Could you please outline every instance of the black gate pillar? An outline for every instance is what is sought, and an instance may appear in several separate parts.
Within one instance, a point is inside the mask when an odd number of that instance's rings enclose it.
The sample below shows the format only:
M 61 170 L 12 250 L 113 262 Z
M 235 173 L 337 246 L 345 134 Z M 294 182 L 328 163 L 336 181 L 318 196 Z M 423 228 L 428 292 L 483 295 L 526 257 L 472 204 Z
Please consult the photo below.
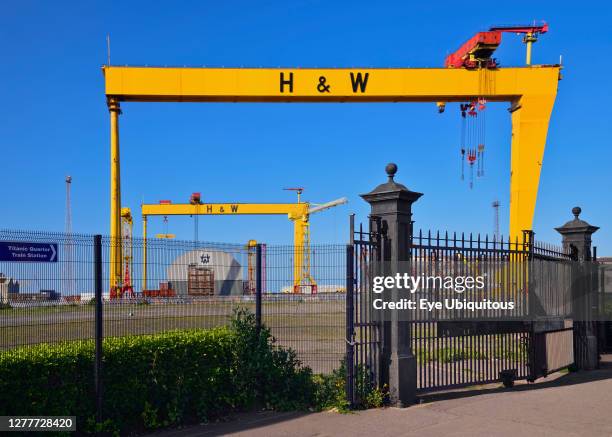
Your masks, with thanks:
M 394 182 L 394 176 L 397 171 L 397 165 L 390 163 L 385 167 L 388 177 L 388 181 L 378 186 L 372 191 L 360 196 L 371 205 L 371 215 L 382 218 L 383 226 L 387 228 L 387 246 L 383 252 L 385 256 L 384 262 L 391 266 L 385 274 L 394 275 L 398 270 L 398 263 L 410 260 L 412 236 L 412 204 L 421 197 L 422 193 L 413 192 L 401 184 Z M 411 322 L 398 320 L 398 313 L 394 310 L 391 314 L 391 321 L 383 322 L 382 337 L 382 357 L 385 383 L 389 384 L 389 390 L 392 403 L 400 407 L 412 404 L 416 399 L 416 385 L 417 381 L 416 362 L 411 346 Z
M 596 368 L 599 360 L 594 311 L 597 302 L 593 293 L 597 285 L 593 283 L 593 272 L 591 243 L 591 235 L 600 228 L 593 226 L 579 218 L 581 207 L 574 207 L 572 211 L 574 219 L 555 229 L 562 235 L 562 243 L 565 250 L 572 254 L 573 259 L 578 262 L 572 272 L 572 301 L 574 318 L 575 336 L 575 362 L 578 369 L 590 370 Z

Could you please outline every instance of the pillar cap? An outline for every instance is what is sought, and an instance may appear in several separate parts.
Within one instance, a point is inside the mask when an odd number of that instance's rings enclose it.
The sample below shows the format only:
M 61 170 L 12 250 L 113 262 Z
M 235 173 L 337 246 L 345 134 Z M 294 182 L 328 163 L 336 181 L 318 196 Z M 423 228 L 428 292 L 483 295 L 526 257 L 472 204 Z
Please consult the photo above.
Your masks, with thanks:
M 408 189 L 405 185 L 398 183 L 394 180 L 395 174 L 397 173 L 398 167 L 395 163 L 390 163 L 386 165 L 385 170 L 388 178 L 387 182 L 379 185 L 373 190 L 368 193 L 362 194 L 361 197 L 368 201 L 385 198 L 393 197 L 397 197 L 409 200 L 415 201 L 422 196 L 422 193 L 414 192 Z
M 579 216 L 582 211 L 580 207 L 576 206 L 577 207 L 572 208 L 572 214 L 574 215 L 574 219 L 567 222 L 562 226 L 554 229 L 562 235 L 571 234 L 575 234 L 584 233 L 589 235 L 597 231 L 600 228 L 592 225 L 585 221 L 580 219 Z

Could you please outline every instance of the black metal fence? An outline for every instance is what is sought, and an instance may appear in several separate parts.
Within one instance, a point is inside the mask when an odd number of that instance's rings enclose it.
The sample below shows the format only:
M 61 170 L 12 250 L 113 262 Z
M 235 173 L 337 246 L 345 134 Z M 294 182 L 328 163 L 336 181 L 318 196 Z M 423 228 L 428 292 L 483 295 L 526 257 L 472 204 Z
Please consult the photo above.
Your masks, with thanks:
M 443 309 L 435 313 L 418 308 L 412 312 L 409 320 L 411 348 L 416 360 L 416 389 L 421 392 L 500 381 L 506 379 L 534 379 L 552 370 L 556 363 L 565 367 L 573 362 L 571 338 L 568 343 L 567 330 L 572 331 L 571 319 L 569 329 L 563 319 L 573 318 L 572 271 L 574 264 L 571 255 L 559 247 L 535 241 L 532 233 L 525 233 L 521 239 L 499 239 L 476 235 L 418 231 L 410 240 L 409 261 L 399 263 L 401 271 L 424 279 L 414 297 L 435 301 L 454 298 L 472 302 L 491 300 L 514 303 L 514 310 L 491 309 L 463 310 Z M 375 320 L 372 308 L 372 277 L 393 267 L 383 265 L 389 256 L 384 253 L 386 237 L 380 219 L 371 218 L 368 229 L 355 229 L 351 261 L 349 267 L 347 306 L 347 330 L 347 356 L 350 363 L 346 396 L 353 402 L 359 402 L 358 388 L 365 373 L 372 385 L 382 386 L 386 380 L 383 351 L 386 321 Z M 466 287 L 457 294 L 457 282 L 451 291 L 441 286 L 437 278 L 483 278 L 483 287 Z M 556 356 L 539 346 L 543 340 L 545 344 L 555 344 Z M 555 334 L 539 334 L 554 329 Z
M 351 240 L 347 251 L 346 272 L 346 332 L 345 336 L 347 373 L 346 378 L 346 393 L 348 402 L 353 405 L 360 403 L 369 388 L 384 385 L 384 370 L 382 360 L 382 335 L 383 327 L 374 317 L 372 304 L 371 281 L 374 276 L 381 273 L 381 268 L 384 257 L 384 236 L 382 232 L 380 219 L 372 218 L 366 229 L 361 225 L 355 229 L 354 216 L 351 216 L 350 227 Z
M 27 261 L 0 260 L 0 353 L 27 353 L 27 345 L 96 339 L 96 315 L 102 313 L 101 331 L 105 337 L 150 334 L 176 329 L 205 328 L 227 325 L 235 308 L 249 308 L 271 331 L 278 344 L 295 349 L 299 359 L 316 373 L 329 373 L 347 361 L 347 399 L 356 403 L 368 387 L 381 386 L 387 381 L 384 338 L 390 325 L 374 318 L 371 289 L 372 278 L 385 272 L 384 262 L 388 257 L 385 230 L 381 220 L 372 216 L 367 228 L 351 226 L 351 244 L 311 246 L 306 265 L 296 269 L 296 247 L 258 244 L 225 244 L 157 239 L 122 241 L 121 275 L 118 285 L 110 281 L 110 248 L 113 243 L 108 237 L 100 238 L 100 262 L 96 263 L 93 235 L 0 231 L 0 243 L 18 246 L 45 245 L 57 252 L 54 259 Z M 546 356 L 547 350 L 535 348 L 542 342 L 533 318 L 561 320 L 575 314 L 572 286 L 575 265 L 570 254 L 557 247 L 536 242 L 528 232 L 519 240 L 498 240 L 479 236 L 419 231 L 411 236 L 409 271 L 414 276 L 432 277 L 485 276 L 484 289 L 461 292 L 466 301 L 487 297 L 517 303 L 514 312 L 501 318 L 499 311 L 441 312 L 435 319 L 429 314 L 416 312 L 410 321 L 411 347 L 417 362 L 417 390 L 424 391 L 496 381 L 509 372 L 513 378 L 534 378 L 541 374 L 540 356 Z M 580 344 L 589 328 L 576 323 L 573 327 L 557 326 L 554 341 L 565 342 L 568 328 L 583 334 L 574 342 L 576 357 L 583 353 Z M 424 283 L 419 295 L 440 300 L 444 292 L 434 284 Z M 101 304 L 95 304 L 96 284 L 102 289 Z M 96 265 L 102 278 L 98 285 L 95 280 Z
M 595 255 L 597 265 L 596 278 L 596 284 L 598 291 L 598 296 L 599 320 L 598 324 L 599 354 L 612 353 L 612 258 L 605 258 L 599 261 Z
M 318 373 L 329 372 L 338 367 L 344 356 L 346 249 L 345 245 L 320 245 L 311 247 L 309 272 L 314 286 L 302 287 L 295 294 L 295 275 L 305 271 L 296 272 L 294 268 L 295 247 L 291 246 L 246 245 L 155 239 L 122 241 L 121 282 L 114 288 L 110 280 L 110 249 L 113 242 L 107 237 L 101 237 L 101 272 L 103 335 L 107 337 L 150 334 L 177 329 L 207 328 L 228 325 L 234 308 L 246 308 L 259 315 L 261 321 L 270 329 L 278 344 L 295 350 L 300 360 Z M 96 323 L 94 235 L 86 235 L 0 230 L 0 244 L 14 242 L 16 247 L 35 243 L 57 248 L 56 257 L 48 262 L 0 261 L 0 353 L 27 353 L 27 345 L 94 339 Z
M 426 232 L 418 231 L 411 243 L 411 258 L 412 274 L 427 277 L 462 277 L 483 278 L 483 287 L 467 288 L 460 293 L 462 299 L 475 302 L 489 300 L 514 303 L 514 309 L 449 310 L 436 313 L 435 321 L 427 311 L 416 312 L 411 331 L 412 348 L 417 360 L 417 390 L 422 391 L 486 383 L 502 380 L 508 373 L 514 379 L 535 379 L 534 371 L 539 365 L 534 350 L 535 319 L 541 318 L 558 320 L 572 317 L 571 270 L 572 266 L 570 255 L 559 247 L 534 241 L 532 233 L 524 233 L 522 239 L 489 239 L 488 236 Z M 432 300 L 440 300 L 444 292 L 434 285 L 426 284 L 420 295 Z

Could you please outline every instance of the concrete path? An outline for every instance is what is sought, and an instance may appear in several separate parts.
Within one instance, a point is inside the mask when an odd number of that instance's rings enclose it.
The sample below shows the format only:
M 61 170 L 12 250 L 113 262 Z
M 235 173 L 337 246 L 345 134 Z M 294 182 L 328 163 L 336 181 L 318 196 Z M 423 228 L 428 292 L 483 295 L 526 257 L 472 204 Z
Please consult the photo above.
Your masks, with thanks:
M 376 436 L 513 436 L 612 436 L 612 365 L 599 370 L 562 375 L 558 373 L 536 384 L 522 384 L 510 389 L 504 389 L 495 384 L 475 389 L 432 395 L 422 398 L 422 404 L 403 409 L 391 408 L 364 411 L 351 414 L 338 414 L 333 412 L 315 413 L 254 413 L 239 415 L 228 422 L 196 426 L 180 430 L 171 430 L 153 434 L 158 437 L 218 436 L 222 435 L 263 437 L 274 436 Z

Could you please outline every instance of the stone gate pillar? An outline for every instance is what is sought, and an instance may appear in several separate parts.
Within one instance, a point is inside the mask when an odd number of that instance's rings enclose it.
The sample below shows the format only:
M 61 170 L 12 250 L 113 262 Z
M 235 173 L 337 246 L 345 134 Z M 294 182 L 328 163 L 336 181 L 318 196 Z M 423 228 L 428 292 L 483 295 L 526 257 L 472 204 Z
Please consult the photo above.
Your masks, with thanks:
M 397 171 L 397 164 L 390 163 L 385 168 L 389 181 L 378 186 L 370 192 L 360 196 L 371 205 L 371 215 L 380 217 L 387 230 L 387 245 L 384 251 L 385 255 L 384 261 L 391 266 L 387 274 L 393 275 L 397 270 L 399 262 L 408 261 L 411 253 L 410 246 L 412 239 L 412 204 L 421 197 L 422 193 L 410 191 L 407 187 L 394 181 L 394 177 Z M 383 322 L 382 337 L 382 359 L 389 390 L 392 403 L 397 406 L 406 406 L 415 402 L 417 377 L 416 370 L 416 360 L 411 347 L 410 322 L 398 320 L 398 313 L 394 310 L 391 315 L 391 321 Z
M 579 344 L 575 350 L 580 352 L 575 355 L 576 367 L 580 369 L 589 370 L 596 368 L 598 364 L 598 349 L 594 318 L 594 306 L 596 302 L 593 292 L 593 285 L 592 281 L 593 273 L 591 242 L 591 235 L 600 228 L 593 226 L 579 218 L 581 207 L 574 207 L 572 211 L 574 218 L 555 230 L 562 235 L 563 248 L 570 253 L 577 263 L 572 273 L 572 301 L 575 327 L 578 328 Z
M 591 261 L 592 257 L 591 244 L 592 246 L 591 235 L 600 228 L 596 226 L 593 226 L 579 218 L 580 213 L 582 212 L 580 207 L 573 207 L 572 212 L 574 219 L 569 221 L 562 226 L 554 229 L 562 235 L 562 242 L 563 248 L 573 254 L 578 261 Z

